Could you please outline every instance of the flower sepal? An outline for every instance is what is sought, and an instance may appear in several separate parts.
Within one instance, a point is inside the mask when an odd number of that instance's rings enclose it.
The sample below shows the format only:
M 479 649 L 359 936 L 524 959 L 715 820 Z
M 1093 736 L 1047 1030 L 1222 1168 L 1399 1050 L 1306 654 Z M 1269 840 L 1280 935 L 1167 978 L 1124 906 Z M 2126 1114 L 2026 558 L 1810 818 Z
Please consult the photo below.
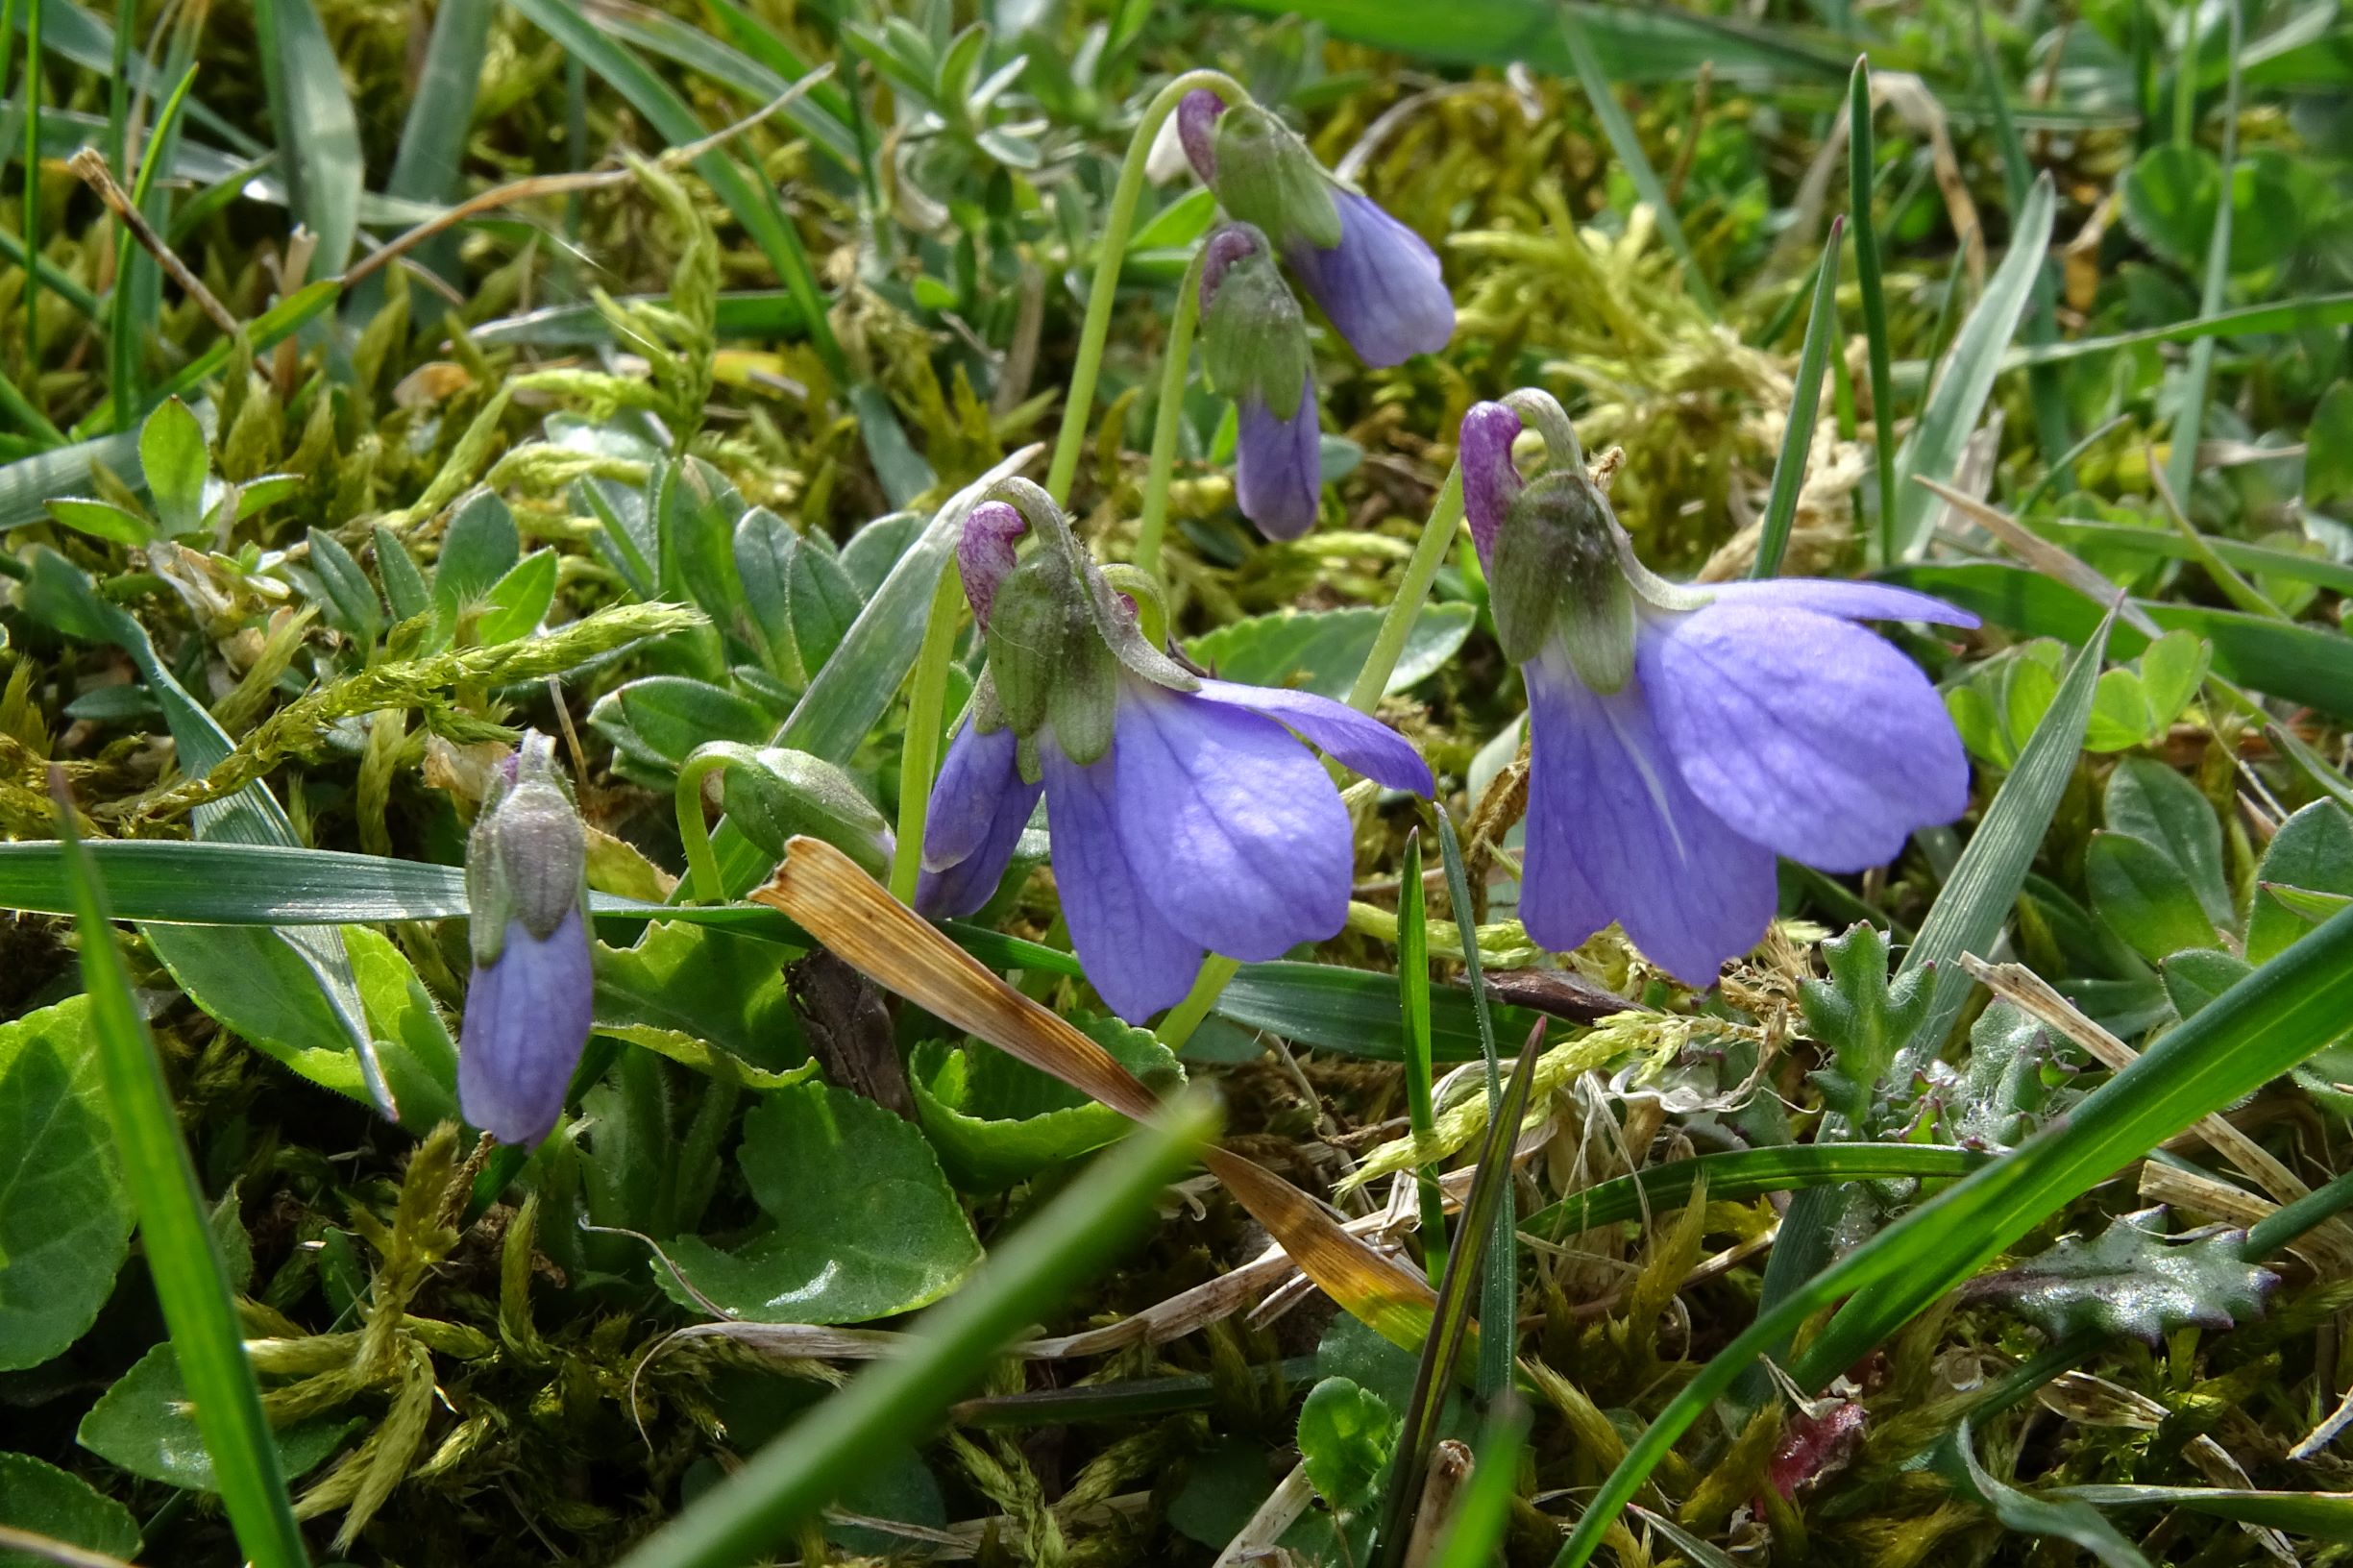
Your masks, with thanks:
M 499 770 L 470 835 L 466 867 L 472 953 L 477 966 L 495 964 L 514 923 L 542 941 L 585 903 L 586 837 L 568 784 L 556 763 L 551 737 L 527 730 L 511 764 Z
M 1581 470 L 1553 470 L 1527 483 L 1509 503 L 1494 539 L 1490 576 L 1491 606 L 1505 656 L 1522 664 L 1541 652 L 1549 639 L 1557 634 L 1579 674 L 1594 690 L 1606 693 L 1621 689 L 1632 674 L 1636 599 L 1620 562 L 1607 502 Z
M 1204 371 L 1212 392 L 1238 403 L 1255 397 L 1278 421 L 1293 418 L 1308 391 L 1311 368 L 1305 318 L 1258 230 L 1237 223 L 1211 236 L 1204 262 L 1202 334 Z
M 1302 139 L 1270 111 L 1253 101 L 1229 106 L 1217 116 L 1213 143 L 1214 161 L 1211 179 L 1220 202 L 1238 221 L 1253 224 L 1285 245 L 1298 239 L 1327 250 L 1341 244 L 1343 231 L 1331 179 Z

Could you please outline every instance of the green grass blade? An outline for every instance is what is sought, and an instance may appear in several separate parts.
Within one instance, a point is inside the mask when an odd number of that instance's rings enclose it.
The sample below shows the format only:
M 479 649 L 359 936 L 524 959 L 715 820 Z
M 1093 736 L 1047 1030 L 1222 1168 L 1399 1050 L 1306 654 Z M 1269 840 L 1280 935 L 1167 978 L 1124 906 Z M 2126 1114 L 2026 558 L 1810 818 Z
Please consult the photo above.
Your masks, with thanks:
M 2241 60 L 2243 21 L 2239 7 L 2227 7 L 2229 62 L 2218 160 L 2219 191 L 2201 287 L 2200 316 L 2213 316 L 2221 310 L 2228 284 L 2234 204 L 2233 193 L 2241 97 Z M 2182 375 L 2166 472 L 2172 493 L 2186 512 L 2192 505 L 2196 458 L 2216 346 L 2211 336 L 2194 343 Z M 2179 70 L 2185 134 L 2194 96 L 2194 72 L 2185 64 Z
M 1401 861 L 1397 949 L 1405 1054 L 1404 1078 L 1409 1127 L 1416 1139 L 1434 1132 L 1429 963 L 1419 829 L 1409 835 Z M 1443 1200 L 1434 1165 L 1424 1164 L 1417 1174 L 1421 1239 L 1426 1271 L 1434 1286 L 1441 1279 L 1448 1241 Z
M 2120 333 L 2044 345 L 2013 347 L 2003 357 L 2002 369 L 2055 364 L 2146 343 L 2195 343 L 2217 337 L 2286 334 L 2353 325 L 2353 294 L 2341 293 L 2263 303 L 2206 312 L 2190 320 Z
M 1900 976 L 1934 965 L 1933 999 L 1914 1040 L 1898 1054 L 1894 1073 L 1900 1082 L 1934 1055 L 1960 1010 L 1972 982 L 1955 961 L 1964 953 L 1987 953 L 1997 942 L 2075 769 L 2115 617 L 2113 609 L 2074 658 L 2054 698 L 1994 798 L 1897 968 Z
M 1513 1180 L 1511 1155 L 1532 1088 L 1543 1032 L 1540 1025 L 1523 1049 L 1498 1113 L 1492 1119 L 1439 1285 L 1431 1330 L 1423 1345 L 1412 1392 L 1403 1415 L 1392 1468 L 1386 1482 L 1386 1509 L 1379 1549 L 1381 1563 L 1391 1566 L 1401 1561 L 1421 1500 L 1431 1451 L 1438 1436 L 1438 1422 L 1456 1380 L 1457 1364 L 1473 1322 L 1472 1301 L 1483 1286 L 1483 1262 Z M 1509 1325 L 1513 1302 L 1501 1324 L 1482 1336 L 1482 1351 L 1500 1343 L 1507 1369 L 1515 1335 Z
M 443 0 L 435 13 L 414 96 L 410 101 L 385 191 L 389 196 L 435 204 L 447 203 L 456 196 L 468 135 L 473 122 L 496 0 Z M 447 278 L 455 271 L 456 235 L 441 235 L 425 247 L 420 258 L 429 269 Z M 385 286 L 380 271 L 361 282 L 350 315 L 363 321 L 375 313 Z
M 1514 1192 L 1506 1181 L 1490 1223 L 1494 1233 L 1486 1248 L 1481 1313 L 1503 1325 L 1516 1322 L 1518 1252 Z M 1505 1099 L 1493 1014 L 1476 941 L 1464 943 L 1465 974 L 1485 1066 L 1490 1121 L 1503 1121 Z M 1458 842 L 1449 815 L 1442 809 L 1435 813 L 1452 910 L 1459 927 L 1471 926 L 1475 908 Z M 1499 1333 L 1483 1336 L 1476 1387 L 1483 1397 L 1493 1398 L 1508 1385 L 1512 1377 L 1514 1335 Z M 1541 1023 L 1531 1027 L 1523 1056 L 1533 1054 L 1541 1038 Z M 1469 1223 L 1468 1214 L 1458 1227 L 1457 1246 Z
M 1558 10 L 1560 37 L 1594 114 L 1643 203 L 1651 208 L 1662 237 L 1681 261 L 1685 289 L 1713 317 L 1719 304 L 1690 247 L 1673 205 L 1642 147 L 1632 124 L 1614 96 L 1609 78 L 1592 45 L 1577 7 L 1564 5 Z
M 1984 0 L 1973 0 L 1971 11 L 1972 33 L 1978 67 L 1992 111 L 1997 140 L 2002 156 L 2008 208 L 2014 212 L 2023 208 L 2032 184 L 2032 171 L 2000 77 L 1998 62 L 1984 30 Z M 2067 452 L 2073 444 L 2062 383 L 2053 372 L 2040 367 L 2028 373 L 2029 393 L 2042 450 L 2048 455 Z M 2022 326 L 2028 345 L 2052 342 L 2058 336 L 2048 266 L 2038 266 L 2028 306 Z
M 2111 614 L 2077 656 L 2010 774 L 2003 782 L 1897 968 L 1900 975 L 1933 966 L 1931 1000 L 1916 1035 L 1898 1051 L 1889 1079 L 1904 1083 L 1935 1055 L 1973 984 L 1955 960 L 1964 952 L 1985 953 L 1998 940 L 2076 766 L 2114 618 Z M 1784 1217 L 1779 1238 L 1767 1264 L 1759 1298 L 1761 1311 L 1792 1298 L 1827 1262 L 1848 1194 L 1835 1188 L 1814 1187 L 1798 1192 Z M 1765 1387 L 1752 1377 L 1742 1386 L 1752 1403 L 1763 1397 Z
M 276 1447 L 243 1347 L 243 1334 L 162 1064 L 135 1002 L 103 898 L 75 833 L 69 811 L 61 809 L 59 820 L 80 937 L 81 966 L 124 1179 L 137 1213 L 142 1242 L 162 1312 L 220 1492 L 241 1549 L 255 1568 L 304 1568 L 308 1559 L 280 1469 Z
M 775 193 L 765 182 L 747 175 L 723 148 L 701 152 L 693 164 L 752 237 L 804 313 L 810 338 L 835 377 L 847 381 L 847 364 L 826 314 L 826 304 L 800 238 Z M 508 0 L 514 8 L 624 96 L 664 140 L 674 146 L 696 143 L 711 132 L 679 96 L 644 62 L 606 37 L 574 0 Z
M 318 238 L 309 276 L 317 280 L 341 274 L 349 259 L 357 235 L 359 198 L 366 181 L 356 117 L 333 49 L 309 0 L 255 0 L 254 14 L 266 90 L 293 215 Z
M 754 17 L 736 7 L 705 0 L 705 9 L 728 35 L 723 40 L 689 23 L 653 12 L 597 11 L 591 16 L 609 36 L 676 62 L 738 93 L 748 110 L 777 100 L 814 67 Z M 859 167 L 856 135 L 847 123 L 845 99 L 827 83 L 797 98 L 781 112 L 841 167 L 855 172 Z
M 1850 219 L 1855 246 L 1857 279 L 1864 323 L 1875 437 L 1874 451 L 1877 486 L 1879 556 L 1883 563 L 1893 561 L 1897 492 L 1894 383 L 1891 342 L 1873 201 L 1876 162 L 1868 57 L 1857 60 L 1849 86 Z
M 1790 1370 L 1801 1386 L 1817 1386 L 1879 1339 L 2068 1203 L 2192 1122 L 2252 1092 L 2344 1033 L 2353 1012 L 2353 909 L 2341 913 L 2210 1003 L 2029 1142 L 1908 1213 L 1755 1320 L 1699 1373 L 1631 1445 L 1555 1559 L 1555 1568 L 1578 1568 L 1592 1558 L 1605 1530 L 1677 1441 L 1757 1355 L 1822 1308 L 1854 1297 Z
M 1682 1205 L 1703 1178 L 1710 1201 L 1728 1201 L 1852 1181 L 1890 1179 L 1930 1179 L 1965 1176 L 1986 1164 L 1993 1157 L 1975 1151 L 1940 1145 L 1849 1142 L 1832 1144 L 1803 1144 L 1735 1150 L 1676 1161 L 1597 1184 L 1528 1216 L 1520 1226 L 1526 1233 L 1556 1240 Z
M 33 0 L 27 9 L 26 56 L 20 98 L 25 113 L 22 201 L 18 234 L 28 257 L 41 256 L 41 168 L 42 70 L 41 25 L 47 7 L 38 0 Z M 37 268 L 28 271 L 23 288 L 25 385 L 17 389 L 31 408 L 39 412 L 38 303 L 40 291 L 40 274 Z
M 2006 350 L 2032 297 L 2034 282 L 2041 275 L 2051 233 L 2056 195 L 2047 175 L 2037 181 L 2017 216 L 2010 249 L 1955 339 L 1942 377 L 1934 387 L 1900 460 L 1895 540 L 1899 557 L 1916 556 L 1925 546 L 1927 531 L 1940 502 L 1924 488 L 1907 482 L 1916 476 L 1949 481 L 1982 414 Z
M 1751 575 L 1758 579 L 1777 575 L 1794 521 L 1818 412 L 1821 386 L 1831 341 L 1838 331 L 1836 297 L 1844 221 L 1834 218 L 1817 270 L 1817 280 L 1789 412 L 1759 536 L 1757 553 Z
M 244 337 L 256 354 L 266 351 L 332 307 L 342 293 L 340 280 L 327 279 L 305 285 L 246 324 Z M 224 337 L 159 385 L 147 391 L 142 413 L 171 398 L 188 394 L 220 370 L 234 353 L 234 342 Z M 104 401 L 76 427 L 76 437 L 85 437 L 105 427 L 114 418 L 112 398 Z M 0 526 L 5 526 L 8 514 L 4 503 L 0 503 Z
M 777 1548 L 880 1458 L 921 1433 L 1009 1339 L 1060 1302 L 1082 1281 L 1099 1272 L 1145 1230 L 1162 1188 L 1185 1169 L 1215 1132 L 1214 1115 L 1203 1095 L 1177 1101 L 1030 1218 L 958 1293 L 921 1318 L 901 1354 L 870 1369 L 789 1429 L 624 1559 L 623 1568 L 737 1568 Z

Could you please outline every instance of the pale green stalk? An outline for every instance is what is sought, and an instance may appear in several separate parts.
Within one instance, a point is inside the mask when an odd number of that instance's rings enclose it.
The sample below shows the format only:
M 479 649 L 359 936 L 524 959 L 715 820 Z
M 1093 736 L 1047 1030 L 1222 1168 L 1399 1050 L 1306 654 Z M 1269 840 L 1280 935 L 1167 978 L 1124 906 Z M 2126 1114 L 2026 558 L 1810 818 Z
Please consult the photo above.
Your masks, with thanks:
M 1170 325 L 1158 409 L 1133 563 L 1147 574 L 1157 574 L 1176 447 L 1182 425 L 1182 410 L 1191 348 L 1200 308 L 1199 298 L 1206 256 L 1206 246 L 1196 250 L 1180 285 L 1176 306 Z
M 724 900 L 725 885 L 711 842 L 705 820 L 701 796 L 704 777 L 730 765 L 728 756 L 715 752 L 707 752 L 689 758 L 681 768 L 674 795 L 675 818 L 689 869 L 683 894 L 688 901 L 703 899 Z
M 1349 698 L 1350 704 L 1360 712 L 1371 712 L 1384 695 L 1435 576 L 1452 546 L 1462 520 L 1462 484 L 1458 461 L 1449 472 L 1392 603 Z M 1240 967 L 1238 962 L 1213 953 L 1208 957 L 1189 993 L 1163 1021 L 1155 1033 L 1173 1051 L 1189 1040 Z
M 889 884 L 893 895 L 912 907 L 919 879 L 921 846 L 926 825 L 928 801 L 940 757 L 947 673 L 964 603 L 960 571 L 952 557 L 942 571 L 912 675 L 909 710 L 902 747 L 896 836 Z
M 1385 615 L 1373 647 L 1349 696 L 1350 706 L 1370 714 L 1385 693 L 1438 570 L 1452 547 L 1463 516 L 1461 473 L 1458 460 L 1442 485 L 1395 598 Z
M 1187 94 L 1203 89 L 1213 91 L 1230 104 L 1247 98 L 1240 86 L 1221 71 L 1198 70 L 1181 74 L 1163 87 L 1146 108 L 1130 142 L 1106 217 L 1062 423 L 1055 445 L 1046 488 L 1057 504 L 1066 503 L 1091 407 L 1119 275 L 1144 181 L 1149 152 L 1163 123 Z

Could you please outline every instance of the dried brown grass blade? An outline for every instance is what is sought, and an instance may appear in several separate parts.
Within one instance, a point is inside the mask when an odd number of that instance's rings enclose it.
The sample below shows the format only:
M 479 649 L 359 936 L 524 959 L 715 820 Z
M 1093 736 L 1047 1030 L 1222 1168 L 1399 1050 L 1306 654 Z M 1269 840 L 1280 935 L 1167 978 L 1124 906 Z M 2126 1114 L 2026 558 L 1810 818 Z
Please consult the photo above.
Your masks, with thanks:
M 785 913 L 845 961 L 935 1015 L 1131 1117 L 1147 1118 L 1157 1106 L 1151 1091 L 1092 1041 L 1044 1007 L 1013 988 L 892 895 L 838 848 L 813 838 L 796 837 L 772 880 L 750 896 Z M 1427 1335 L 1436 1298 L 1421 1276 L 1363 1244 L 1304 1192 L 1243 1157 L 1213 1146 L 1203 1161 L 1308 1277 L 1343 1308 L 1405 1349 L 1417 1349 Z

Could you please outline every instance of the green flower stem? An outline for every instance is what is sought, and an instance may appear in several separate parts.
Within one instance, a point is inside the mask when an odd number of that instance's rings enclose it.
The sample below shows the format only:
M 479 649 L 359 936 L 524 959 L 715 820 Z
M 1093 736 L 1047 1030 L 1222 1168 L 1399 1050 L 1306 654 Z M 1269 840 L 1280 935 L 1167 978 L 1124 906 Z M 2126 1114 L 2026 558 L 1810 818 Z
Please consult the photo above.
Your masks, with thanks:
M 1371 713 L 1385 693 L 1436 574 L 1453 544 L 1463 518 L 1461 471 L 1458 460 L 1448 474 L 1393 601 L 1383 622 L 1372 649 L 1351 692 L 1348 703 L 1360 712 Z
M 1181 282 L 1175 310 L 1171 319 L 1153 440 L 1133 563 L 1146 573 L 1157 574 L 1177 440 L 1182 429 L 1182 409 L 1192 342 L 1199 314 L 1199 298 L 1207 247 L 1197 248 Z
M 1348 700 L 1357 710 L 1369 713 L 1377 705 L 1403 652 L 1409 634 L 1439 568 L 1453 545 L 1463 518 L 1461 476 L 1458 461 L 1449 472 L 1392 603 Z M 1240 967 L 1235 960 L 1210 954 L 1188 996 L 1166 1016 L 1155 1033 L 1173 1051 L 1181 1048 L 1213 1007 L 1217 998 Z
M 689 758 L 681 768 L 674 795 L 675 817 L 689 870 L 684 892 L 689 901 L 724 898 L 724 881 L 714 851 L 705 820 L 701 796 L 704 778 L 728 767 L 732 759 L 721 752 L 704 751 Z
M 1156 1031 L 1157 1038 L 1173 1052 L 1179 1051 L 1213 1009 L 1219 995 L 1240 968 L 1239 962 L 1213 952 L 1208 956 L 1190 992 L 1164 1019 Z
M 1093 400 L 1117 283 L 1144 180 L 1149 152 L 1163 123 L 1187 94 L 1203 89 L 1213 91 L 1230 104 L 1247 99 L 1244 90 L 1223 72 L 1195 69 L 1170 80 L 1146 107 L 1129 145 L 1106 217 L 1064 414 L 1054 449 L 1046 488 L 1058 505 L 1067 502 Z
M 960 571 L 952 558 L 941 573 L 914 670 L 901 760 L 896 835 L 889 882 L 890 892 L 901 902 L 913 906 L 920 870 L 920 850 L 926 823 L 929 797 L 940 758 L 947 672 L 965 603 Z

